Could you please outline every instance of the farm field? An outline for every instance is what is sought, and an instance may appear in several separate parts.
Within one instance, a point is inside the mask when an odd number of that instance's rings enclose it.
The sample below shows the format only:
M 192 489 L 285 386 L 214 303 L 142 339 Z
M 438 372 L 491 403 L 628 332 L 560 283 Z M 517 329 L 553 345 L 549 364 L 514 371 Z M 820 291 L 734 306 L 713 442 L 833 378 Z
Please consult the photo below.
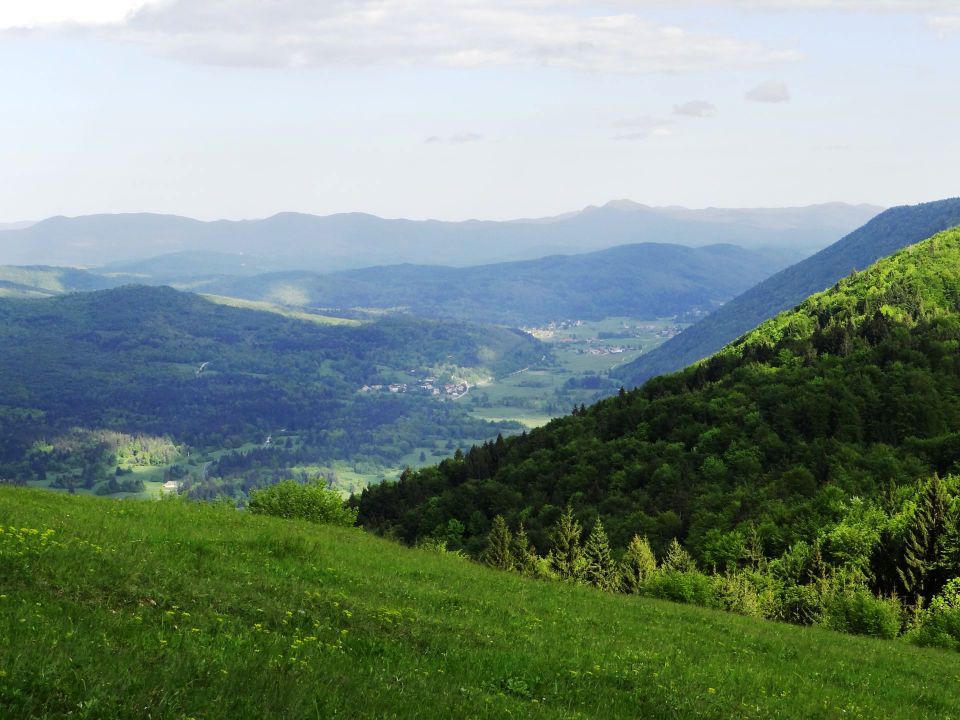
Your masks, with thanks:
M 464 399 L 474 417 L 495 421 L 517 421 L 528 429 L 543 425 L 551 419 L 567 414 L 575 404 L 590 404 L 600 398 L 615 393 L 620 384 L 607 376 L 610 371 L 649 352 L 680 332 L 689 324 L 670 317 L 651 320 L 622 317 L 613 317 L 598 321 L 563 321 L 542 327 L 524 328 L 536 338 L 550 344 L 554 356 L 543 363 L 479 385 Z

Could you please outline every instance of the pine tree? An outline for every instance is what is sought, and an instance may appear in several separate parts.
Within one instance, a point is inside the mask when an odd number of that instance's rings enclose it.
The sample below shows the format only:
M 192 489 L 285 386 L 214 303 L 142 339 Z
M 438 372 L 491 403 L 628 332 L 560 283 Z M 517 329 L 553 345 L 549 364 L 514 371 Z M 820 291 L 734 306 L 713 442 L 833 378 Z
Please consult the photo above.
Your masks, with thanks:
M 530 542 L 525 530 L 523 523 L 521 522 L 517 531 L 513 537 L 511 549 L 514 568 L 521 573 L 530 575 L 535 574 L 539 560 L 535 550 Z
M 646 582 L 656 571 L 656 560 L 647 538 L 636 534 L 632 539 L 626 550 L 621 566 L 621 576 L 624 590 L 629 593 L 638 593 Z
M 898 574 L 906 592 L 929 601 L 940 590 L 946 579 L 942 569 L 947 560 L 944 545 L 948 537 L 948 519 L 950 499 L 940 478 L 935 474 L 920 500 L 905 536 L 904 550 L 900 569 Z
M 697 570 L 695 562 L 688 552 L 682 547 L 675 537 L 668 547 L 667 553 L 661 564 L 661 569 L 666 571 L 687 572 L 693 572 Z
M 511 550 L 511 534 L 502 515 L 498 515 L 494 518 L 491 530 L 488 536 L 487 545 L 483 558 L 485 563 L 489 566 L 504 570 L 511 570 L 514 565 Z
M 751 522 L 747 535 L 741 559 L 745 567 L 752 570 L 763 569 L 766 565 L 766 559 L 764 554 L 762 540 L 756 527 Z
M 550 567 L 557 574 L 560 579 L 578 582 L 584 580 L 585 560 L 581 543 L 582 528 L 574 518 L 572 509 L 569 505 L 566 510 L 560 518 L 552 531 L 553 548 L 549 556 Z
M 947 525 L 943 541 L 943 554 L 940 565 L 944 577 L 949 578 L 960 577 L 960 503 L 955 502 L 947 517 Z
M 585 570 L 585 579 L 591 584 L 600 589 L 609 591 L 618 589 L 618 578 L 608 539 L 600 519 L 598 518 L 592 529 L 584 548 Z

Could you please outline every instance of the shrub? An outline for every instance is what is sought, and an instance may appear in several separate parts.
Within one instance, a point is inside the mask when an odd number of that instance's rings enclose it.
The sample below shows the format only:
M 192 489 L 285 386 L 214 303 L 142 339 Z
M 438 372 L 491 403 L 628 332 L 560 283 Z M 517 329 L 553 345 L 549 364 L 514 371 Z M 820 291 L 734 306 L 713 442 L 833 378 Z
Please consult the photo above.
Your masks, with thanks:
M 910 640 L 918 645 L 960 650 L 960 577 L 948 582 L 943 591 L 932 599 L 930 605 L 921 615 L 917 626 L 910 634 Z
M 620 570 L 623 589 L 629 593 L 639 593 L 646 582 L 657 570 L 656 560 L 648 540 L 645 536 L 634 535 L 629 545 L 622 561 Z
M 895 638 L 899 632 L 901 624 L 901 607 L 898 601 L 892 599 L 878 598 L 864 587 L 838 592 L 828 597 L 822 622 L 828 628 L 847 633 L 885 638 Z
M 821 623 L 825 611 L 822 594 L 816 585 L 800 585 L 787 582 L 777 598 L 777 606 L 771 618 L 798 625 L 812 625 Z
M 713 586 L 713 594 L 715 605 L 720 608 L 730 612 L 751 617 L 764 617 L 764 603 L 756 588 L 744 574 L 738 573 L 729 573 L 724 575 L 713 575 L 711 579 Z
M 652 597 L 707 607 L 718 607 L 719 603 L 715 598 L 712 579 L 696 571 L 681 572 L 669 569 L 661 569 L 652 575 L 643 588 L 643 594 Z
M 356 523 L 357 510 L 346 506 L 339 493 L 328 489 L 318 482 L 310 482 L 302 485 L 290 479 L 251 493 L 248 508 L 253 513 L 287 518 L 304 519 L 312 522 L 343 526 L 351 526 Z

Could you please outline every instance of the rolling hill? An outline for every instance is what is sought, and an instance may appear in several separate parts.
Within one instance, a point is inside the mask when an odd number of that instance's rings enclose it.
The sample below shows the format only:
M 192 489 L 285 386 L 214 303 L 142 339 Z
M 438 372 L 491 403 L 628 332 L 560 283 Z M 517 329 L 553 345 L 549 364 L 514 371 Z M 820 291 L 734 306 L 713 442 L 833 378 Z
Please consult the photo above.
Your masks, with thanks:
M 196 285 L 201 291 L 297 306 L 344 308 L 402 308 L 416 315 L 515 325 L 531 325 L 564 318 L 597 319 L 613 316 L 655 318 L 709 311 L 788 263 L 781 253 L 720 245 L 698 248 L 650 243 L 617 247 L 588 254 L 554 256 L 533 260 L 461 268 L 409 265 L 367 268 L 323 275 L 304 272 L 268 274 Z
M 129 263 L 171 253 L 195 252 L 241 254 L 265 259 L 279 269 L 333 270 L 397 263 L 438 264 L 460 266 L 539 257 L 560 252 L 583 252 L 631 243 L 654 242 L 689 245 L 734 244 L 749 247 L 789 248 L 802 256 L 858 226 L 880 209 L 869 206 L 828 205 L 778 210 L 691 211 L 677 208 L 657 209 L 633 203 L 618 202 L 555 218 L 501 222 L 476 221 L 458 222 L 390 220 L 360 213 L 341 214 L 322 217 L 286 212 L 261 220 L 204 222 L 177 216 L 143 214 L 54 217 L 17 230 L 0 230 L 0 264 L 48 264 L 87 267 Z M 216 265 L 209 267 L 210 275 L 226 274 Z
M 80 428 L 101 438 L 105 432 L 168 438 L 175 444 L 207 449 L 260 448 L 260 454 L 249 459 L 266 469 L 259 474 L 248 464 L 237 470 L 236 486 L 215 488 L 230 493 L 296 465 L 313 465 L 340 460 L 395 463 L 413 451 L 473 442 L 515 427 L 473 420 L 459 404 L 436 397 L 416 385 L 430 375 L 440 387 L 448 375 L 503 375 L 540 360 L 550 350 L 526 334 L 501 328 L 391 316 L 370 322 L 331 320 L 318 316 L 287 316 L 259 308 L 232 307 L 219 301 L 167 288 L 132 287 L 32 300 L 0 300 L 0 478 L 61 481 L 82 486 L 59 468 L 61 440 Z M 69 453 L 88 490 L 108 479 L 119 464 L 108 445 L 94 443 Z M 273 433 L 286 445 L 262 447 Z M 206 481 L 206 469 L 193 469 L 196 481 Z M 363 393 L 363 385 L 378 387 Z
M 0 266 L 0 296 L 15 297 L 36 297 L 51 296 L 64 293 L 105 289 L 116 286 L 116 281 L 79 269 L 47 266 Z
M 649 354 L 617 370 L 617 375 L 629 387 L 640 385 L 648 378 L 677 370 L 712 354 L 764 320 L 795 305 L 811 294 L 825 289 L 855 269 L 866 267 L 880 258 L 941 231 L 960 224 L 960 198 L 918 205 L 894 208 L 884 212 L 862 227 L 833 245 L 800 262 L 773 275 L 728 303 Z

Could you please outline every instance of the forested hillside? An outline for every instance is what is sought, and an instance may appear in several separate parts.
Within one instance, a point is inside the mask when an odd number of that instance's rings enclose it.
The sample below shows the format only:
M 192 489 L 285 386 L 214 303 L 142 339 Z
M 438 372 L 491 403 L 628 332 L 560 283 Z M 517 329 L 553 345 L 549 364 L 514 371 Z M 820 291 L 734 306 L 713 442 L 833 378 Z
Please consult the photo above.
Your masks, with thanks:
M 951 474 L 960 470 L 960 232 L 954 229 L 899 252 L 767 322 L 709 360 L 572 414 L 528 435 L 482 446 L 437 467 L 407 474 L 399 483 L 366 489 L 358 502 L 363 525 L 411 542 L 433 538 L 480 555 L 497 514 L 513 529 L 522 526 L 538 553 L 557 552 L 563 510 L 568 504 L 584 527 L 596 526 L 600 517 L 614 547 L 622 549 L 636 536 L 648 538 L 657 556 L 666 556 L 672 539 L 678 538 L 701 568 L 723 571 L 778 562 L 773 576 L 782 588 L 804 587 L 818 578 L 868 587 L 875 592 L 930 599 L 950 577 L 960 575 L 960 480 Z
M 852 271 L 865 267 L 897 250 L 960 224 L 960 198 L 911 206 L 899 207 L 885 211 L 865 225 L 835 244 L 796 264 L 775 274 L 726 304 L 659 348 L 618 370 L 617 375 L 628 388 L 639 385 L 650 377 L 678 370 L 711 354 L 768 318 L 795 305 L 811 294 L 825 289 Z
M 649 319 L 709 311 L 791 262 L 786 251 L 744 249 L 723 244 L 698 248 L 650 243 L 622 246 L 587 254 L 553 256 L 535 260 L 461 268 L 408 265 L 369 268 L 332 274 L 282 273 L 223 281 L 201 286 L 205 291 L 258 300 L 319 307 L 404 308 L 417 315 L 516 325 L 531 325 L 567 318 L 598 320 L 609 316 L 629 316 Z
M 32 296 L 115 287 L 132 282 L 148 285 L 172 285 L 181 289 L 300 307 L 401 309 L 424 317 L 464 319 L 473 322 L 528 326 L 566 318 L 597 320 L 617 315 L 649 319 L 706 313 L 804 255 L 793 248 L 746 249 L 728 245 L 712 245 L 699 248 L 653 243 L 620 246 L 592 253 L 550 256 L 541 259 L 460 268 L 430 265 L 396 265 L 322 274 L 308 271 L 268 272 L 271 261 L 247 256 L 212 253 L 176 253 L 145 261 L 84 271 L 71 268 L 0 266 L 0 294 Z
M 66 295 L 41 300 L 0 300 L 0 438 L 0 478 L 43 479 L 57 457 L 55 440 L 80 429 L 150 435 L 201 448 L 227 448 L 268 443 L 271 435 L 283 432 L 285 441 L 262 449 L 258 462 L 278 472 L 288 465 L 343 459 L 395 462 L 417 446 L 469 442 L 496 435 L 505 426 L 473 420 L 456 404 L 413 392 L 387 392 L 386 382 L 404 389 L 426 376 L 468 372 L 495 374 L 512 372 L 542 358 L 550 350 L 526 334 L 504 329 L 400 317 L 341 324 L 316 316 L 289 318 L 273 313 L 228 306 L 168 288 L 127 287 L 122 289 Z M 117 458 L 93 448 L 81 474 L 84 482 L 98 482 L 113 473 Z M 361 392 L 364 385 L 383 384 L 382 392 Z

